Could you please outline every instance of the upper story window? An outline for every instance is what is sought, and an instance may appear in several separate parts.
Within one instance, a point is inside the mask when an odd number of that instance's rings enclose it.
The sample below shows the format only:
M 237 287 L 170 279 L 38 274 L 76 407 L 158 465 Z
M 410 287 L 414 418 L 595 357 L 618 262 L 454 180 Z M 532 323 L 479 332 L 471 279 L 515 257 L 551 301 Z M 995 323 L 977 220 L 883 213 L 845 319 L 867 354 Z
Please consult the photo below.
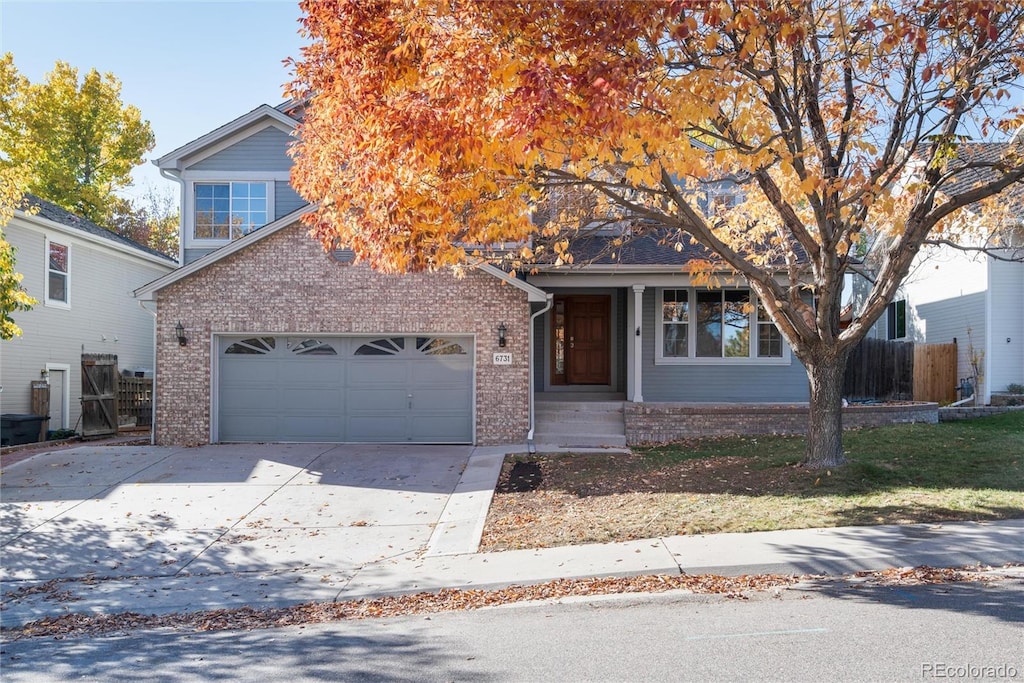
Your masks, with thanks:
M 47 256 L 46 303 L 61 306 L 68 306 L 70 302 L 69 297 L 69 246 L 47 240 Z
M 269 214 L 268 201 L 268 182 L 197 182 L 194 186 L 195 199 L 194 239 L 224 240 L 236 239 L 268 223 Z
M 898 300 L 889 303 L 887 307 L 887 339 L 891 340 L 904 338 L 907 336 L 906 327 L 906 300 Z
M 660 289 L 661 317 L 656 333 L 659 362 L 709 362 L 713 359 L 721 359 L 725 362 L 734 362 L 741 359 L 788 362 L 788 353 L 780 332 L 760 305 L 755 305 L 750 290 L 711 290 L 691 288 Z

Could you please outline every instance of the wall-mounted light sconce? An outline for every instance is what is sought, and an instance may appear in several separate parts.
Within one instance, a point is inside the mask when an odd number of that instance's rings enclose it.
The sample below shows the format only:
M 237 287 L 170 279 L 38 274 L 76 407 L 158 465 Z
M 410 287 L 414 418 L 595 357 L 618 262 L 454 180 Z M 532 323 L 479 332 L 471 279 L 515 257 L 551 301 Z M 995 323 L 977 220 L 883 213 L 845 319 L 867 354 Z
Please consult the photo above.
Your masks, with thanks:
M 498 338 L 498 346 L 504 348 L 507 342 L 507 328 L 504 322 L 501 322 L 497 328 Z
M 179 346 L 183 347 L 187 345 L 187 339 L 185 335 L 185 329 L 181 321 L 178 321 L 175 327 L 175 332 L 177 340 L 178 340 Z
M 640 337 L 641 335 L 641 328 L 638 326 L 635 331 L 635 336 Z
M 44 381 L 48 381 L 49 377 L 49 370 L 45 368 L 40 371 L 40 373 L 41 379 Z

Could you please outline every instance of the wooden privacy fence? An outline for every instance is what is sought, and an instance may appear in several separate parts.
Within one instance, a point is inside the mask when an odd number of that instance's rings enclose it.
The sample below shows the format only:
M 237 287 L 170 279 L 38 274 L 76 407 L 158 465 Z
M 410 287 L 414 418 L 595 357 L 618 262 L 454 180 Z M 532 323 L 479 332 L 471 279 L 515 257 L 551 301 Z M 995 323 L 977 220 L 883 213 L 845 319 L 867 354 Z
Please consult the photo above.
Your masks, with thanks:
M 955 344 L 921 344 L 865 338 L 851 352 L 844 379 L 843 396 L 850 400 L 911 400 L 947 403 L 956 400 L 956 387 L 957 353 Z
M 121 376 L 118 383 L 117 411 L 120 425 L 127 427 L 132 425 L 137 426 L 147 426 L 151 425 L 153 379 L 149 378 Z

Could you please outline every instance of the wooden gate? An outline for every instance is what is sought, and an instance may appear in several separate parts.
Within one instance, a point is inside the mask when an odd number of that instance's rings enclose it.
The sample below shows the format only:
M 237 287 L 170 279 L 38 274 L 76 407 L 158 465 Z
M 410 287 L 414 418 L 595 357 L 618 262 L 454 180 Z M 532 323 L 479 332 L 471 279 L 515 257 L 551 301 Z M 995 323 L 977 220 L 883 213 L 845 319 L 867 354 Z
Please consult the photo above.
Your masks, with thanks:
M 914 388 L 914 399 L 918 401 L 930 401 L 944 404 L 956 401 L 957 371 L 957 344 L 916 344 L 914 348 L 913 382 Z
M 112 354 L 82 354 L 81 360 L 82 374 L 82 436 L 87 437 L 116 435 L 118 431 L 117 395 L 118 381 L 117 356 Z

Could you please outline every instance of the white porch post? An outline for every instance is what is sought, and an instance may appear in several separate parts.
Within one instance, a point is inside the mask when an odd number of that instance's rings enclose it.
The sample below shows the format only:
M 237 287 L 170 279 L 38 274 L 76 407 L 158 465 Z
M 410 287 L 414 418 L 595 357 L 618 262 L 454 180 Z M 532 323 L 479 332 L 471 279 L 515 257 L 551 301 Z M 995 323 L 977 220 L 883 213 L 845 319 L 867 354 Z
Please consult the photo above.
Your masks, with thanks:
M 628 398 L 631 402 L 638 403 L 643 402 L 642 389 L 642 355 L 643 351 L 642 338 L 642 301 L 645 285 L 635 283 L 632 287 L 634 295 L 630 307 L 632 313 L 631 317 L 632 323 L 629 333 L 629 341 L 627 347 L 631 362 L 631 367 Z

